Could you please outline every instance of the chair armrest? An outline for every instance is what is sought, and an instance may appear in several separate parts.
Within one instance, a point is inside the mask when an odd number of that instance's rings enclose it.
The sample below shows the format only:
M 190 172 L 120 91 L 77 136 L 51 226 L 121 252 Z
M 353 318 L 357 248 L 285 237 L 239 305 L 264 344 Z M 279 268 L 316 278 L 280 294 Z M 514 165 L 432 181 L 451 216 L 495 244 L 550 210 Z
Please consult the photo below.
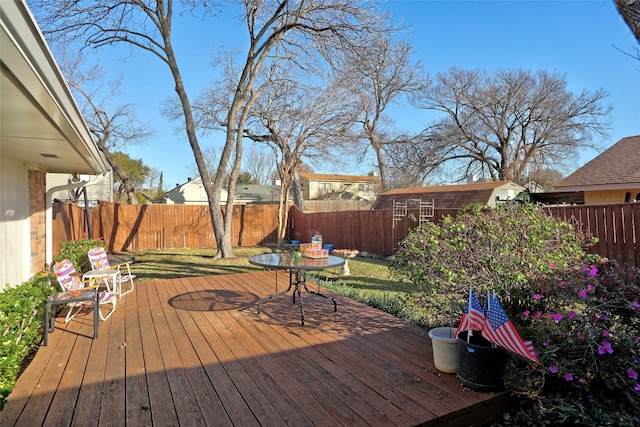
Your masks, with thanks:
M 112 268 L 116 268 L 121 266 L 125 266 L 129 265 L 133 263 L 133 261 L 127 261 L 123 262 L 119 262 L 111 263 L 110 261 L 110 265 Z
M 111 267 L 117 267 L 125 265 L 129 265 L 135 263 L 135 258 L 133 257 L 124 258 L 124 259 L 108 256 L 109 263 Z

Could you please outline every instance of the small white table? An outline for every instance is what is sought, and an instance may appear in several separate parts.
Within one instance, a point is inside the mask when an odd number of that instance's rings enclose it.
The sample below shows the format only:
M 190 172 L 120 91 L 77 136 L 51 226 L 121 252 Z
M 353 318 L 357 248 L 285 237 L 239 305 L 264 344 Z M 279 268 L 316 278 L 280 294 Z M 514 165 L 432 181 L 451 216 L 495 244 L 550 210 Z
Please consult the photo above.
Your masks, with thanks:
M 83 275 L 82 280 L 99 280 L 105 283 L 108 291 L 116 293 L 120 296 L 121 290 L 120 271 L 115 269 L 105 269 L 103 270 L 95 270 L 89 271 Z M 112 291 L 109 285 L 110 282 L 113 283 L 113 289 Z
M 358 250 L 351 250 L 340 249 L 331 251 L 333 255 L 343 258 L 345 261 L 342 267 L 342 275 L 346 276 L 350 276 L 350 270 L 348 266 L 348 260 L 353 258 L 360 253 Z

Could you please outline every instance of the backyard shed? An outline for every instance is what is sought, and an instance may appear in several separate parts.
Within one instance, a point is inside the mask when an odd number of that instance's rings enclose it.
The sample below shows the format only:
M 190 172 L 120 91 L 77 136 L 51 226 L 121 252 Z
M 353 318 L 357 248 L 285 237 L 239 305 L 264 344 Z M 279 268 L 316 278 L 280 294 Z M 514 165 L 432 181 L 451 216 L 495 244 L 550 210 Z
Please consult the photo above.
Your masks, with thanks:
M 421 200 L 433 203 L 437 209 L 458 209 L 468 205 L 479 203 L 485 205 L 495 207 L 497 203 L 513 199 L 521 192 L 525 190 L 524 187 L 509 181 L 496 181 L 492 182 L 476 182 L 467 184 L 438 186 L 410 187 L 390 190 L 379 195 L 373 205 L 373 210 L 393 209 L 394 199 L 397 203 L 409 200 Z

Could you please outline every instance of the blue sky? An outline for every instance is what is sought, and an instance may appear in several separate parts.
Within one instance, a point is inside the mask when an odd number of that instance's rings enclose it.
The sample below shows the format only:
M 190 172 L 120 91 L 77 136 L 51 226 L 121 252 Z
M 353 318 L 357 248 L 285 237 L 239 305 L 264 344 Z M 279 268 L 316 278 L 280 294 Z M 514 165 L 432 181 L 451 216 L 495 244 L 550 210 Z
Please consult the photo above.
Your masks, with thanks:
M 411 27 L 410 35 L 416 54 L 428 73 L 446 72 L 452 66 L 467 69 L 494 69 L 521 67 L 532 70 L 544 69 L 565 75 L 570 91 L 605 89 L 610 94 L 605 101 L 613 106 L 611 135 L 608 140 L 595 140 L 605 149 L 624 136 L 640 135 L 640 61 L 624 54 L 620 50 L 634 54 L 639 45 L 617 12 L 611 0 L 581 1 L 421 1 L 391 0 L 383 6 L 391 11 L 396 19 Z M 183 132 L 173 132 L 177 124 L 169 122 L 160 112 L 161 105 L 173 92 L 173 83 L 167 67 L 151 54 L 119 48 L 99 51 L 103 65 L 115 76 L 121 73 L 124 77 L 121 102 L 136 104 L 139 116 L 153 128 L 155 133 L 145 145 L 127 146 L 126 150 L 133 158 L 142 158 L 147 165 L 163 171 L 165 188 L 183 182 L 192 174 L 193 154 Z M 246 38 L 241 24 L 230 16 L 221 16 L 218 20 L 198 21 L 190 17 L 174 23 L 175 47 L 189 94 L 194 98 L 199 90 L 216 78 L 210 64 L 212 51 L 221 45 L 241 49 Z M 405 106 L 393 108 L 393 116 L 398 128 L 408 131 L 419 131 L 436 116 Z M 575 161 L 575 170 L 597 155 L 595 150 L 584 150 Z M 218 145 L 223 141 L 220 135 L 201 139 L 201 146 Z M 354 166 L 355 173 L 365 174 L 374 168 L 370 163 Z M 319 165 L 312 165 L 318 173 L 344 173 Z

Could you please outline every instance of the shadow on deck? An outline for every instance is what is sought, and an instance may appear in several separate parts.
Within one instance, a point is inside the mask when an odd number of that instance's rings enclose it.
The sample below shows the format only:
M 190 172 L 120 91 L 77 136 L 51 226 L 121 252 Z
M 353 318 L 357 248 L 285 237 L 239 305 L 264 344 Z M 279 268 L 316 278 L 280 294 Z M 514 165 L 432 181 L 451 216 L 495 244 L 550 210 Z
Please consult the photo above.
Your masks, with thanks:
M 258 299 L 274 291 L 275 272 L 264 272 L 137 282 L 135 291 L 120 299 L 114 316 L 100 324 L 99 337 L 93 341 L 92 315 L 78 315 L 68 325 L 60 315 L 48 346 L 41 348 L 20 378 L 0 416 L 1 426 L 24 425 L 86 426 L 107 423 L 115 425 L 306 426 L 316 425 L 433 426 L 480 425 L 502 413 L 506 402 L 505 394 L 479 393 L 463 388 L 453 374 L 440 374 L 433 366 L 430 341 L 425 330 L 355 301 L 336 295 L 337 313 L 329 301 L 303 292 L 306 324 L 302 327 L 297 303 L 294 307 L 289 294 L 264 304 L 260 315 L 255 311 Z

